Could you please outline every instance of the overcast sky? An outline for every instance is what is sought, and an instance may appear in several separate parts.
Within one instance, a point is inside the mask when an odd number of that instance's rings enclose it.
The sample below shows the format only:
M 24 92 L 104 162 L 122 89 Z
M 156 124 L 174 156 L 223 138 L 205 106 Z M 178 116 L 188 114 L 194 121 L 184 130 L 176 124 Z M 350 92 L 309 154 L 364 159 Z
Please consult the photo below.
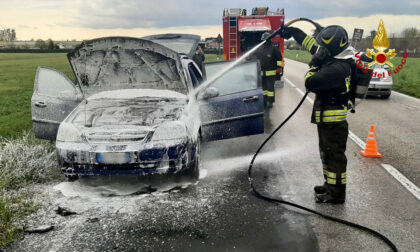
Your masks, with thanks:
M 178 32 L 199 34 L 204 37 L 215 36 L 222 32 L 221 22 L 223 8 L 246 8 L 249 14 L 253 6 L 267 6 L 271 9 L 284 8 L 286 15 L 286 21 L 298 17 L 305 17 L 317 20 L 323 25 L 338 24 L 343 25 L 351 36 L 354 27 L 365 29 L 365 35 L 372 29 L 376 30 L 379 23 L 379 19 L 383 19 L 389 36 L 394 32 L 397 36 L 404 27 L 415 27 L 420 29 L 420 0 L 383 1 L 375 0 L 349 0 L 345 1 L 319 0 L 281 0 L 213 0 L 209 1 L 187 0 L 126 0 L 122 1 L 104 0 L 0 0 L 0 27 L 16 28 L 18 40 L 39 39 L 51 38 L 55 40 L 72 39 L 89 39 L 102 36 L 121 35 L 138 37 L 151 34 L 171 32 Z M 299 26 L 309 31 L 310 26 Z

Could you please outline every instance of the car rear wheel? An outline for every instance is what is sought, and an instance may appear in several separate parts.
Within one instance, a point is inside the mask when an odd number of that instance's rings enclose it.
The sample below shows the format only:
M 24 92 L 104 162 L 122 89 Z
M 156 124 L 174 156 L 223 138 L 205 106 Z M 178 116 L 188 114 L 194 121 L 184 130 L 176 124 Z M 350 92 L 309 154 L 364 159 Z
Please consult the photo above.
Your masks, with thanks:
M 381 98 L 384 99 L 388 99 L 389 98 L 391 94 L 387 94 L 385 95 L 381 95 Z

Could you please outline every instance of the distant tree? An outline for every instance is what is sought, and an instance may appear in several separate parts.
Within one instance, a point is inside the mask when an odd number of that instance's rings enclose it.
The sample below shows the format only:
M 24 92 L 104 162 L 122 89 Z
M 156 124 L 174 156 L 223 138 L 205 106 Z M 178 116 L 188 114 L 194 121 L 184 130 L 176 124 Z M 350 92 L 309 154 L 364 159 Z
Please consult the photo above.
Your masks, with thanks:
M 47 42 L 47 48 L 50 49 L 54 49 L 54 42 L 50 39 L 48 39 Z
M 36 47 L 42 49 L 47 49 L 47 45 L 42 39 L 38 39 L 37 41 L 36 39 L 35 46 Z
M 16 40 L 16 33 L 14 29 L 10 29 L 9 28 L 1 30 L 0 31 L 0 41 L 12 42 Z
M 405 28 L 402 32 L 403 37 L 406 38 L 414 38 L 418 36 L 419 35 L 419 31 L 416 28 L 412 27 L 410 28 Z

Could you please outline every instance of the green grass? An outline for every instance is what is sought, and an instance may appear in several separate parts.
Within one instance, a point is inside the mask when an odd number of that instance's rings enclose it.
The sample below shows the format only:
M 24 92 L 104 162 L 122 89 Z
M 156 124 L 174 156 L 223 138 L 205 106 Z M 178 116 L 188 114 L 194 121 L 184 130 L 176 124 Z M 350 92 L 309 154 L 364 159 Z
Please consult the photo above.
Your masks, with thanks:
M 205 57 L 205 62 L 207 63 L 219 61 L 223 61 L 223 55 L 219 55 L 219 59 L 217 59 L 217 54 L 206 54 Z
M 16 54 L 0 54 L 0 98 L 1 102 L 0 113 L 0 136 L 7 137 L 16 137 L 20 135 L 22 131 L 32 129 L 31 119 L 30 100 L 32 95 L 34 78 L 38 66 L 49 66 L 63 72 L 74 79 L 73 74 L 65 54 L 60 53 L 54 54 Z
M 308 51 L 298 50 L 285 50 L 284 53 L 285 58 L 291 59 L 294 60 L 305 63 L 309 63 L 311 59 L 311 55 Z
M 44 182 L 56 178 L 49 173 L 58 173 L 58 169 L 53 169 L 43 164 L 43 160 L 52 159 L 53 157 L 46 158 L 45 154 L 50 156 L 53 151 L 50 143 L 35 140 L 32 133 L 22 134 L 22 132 L 32 129 L 30 102 L 33 90 L 34 77 L 38 66 L 49 66 L 63 72 L 74 79 L 72 71 L 64 53 L 52 54 L 0 54 L 0 98 L 1 102 L 0 111 L 0 200 L 0 248 L 5 245 L 19 238 L 22 230 L 17 225 L 17 221 L 23 217 L 37 210 L 37 204 L 30 200 L 30 196 L 16 193 L 16 189 L 34 183 Z M 47 173 L 40 167 L 46 167 Z
M 15 224 L 21 218 L 30 214 L 34 212 L 38 209 L 38 204 L 37 204 L 30 200 L 26 200 L 31 197 L 28 195 L 21 195 L 17 196 L 0 196 L 0 248 L 12 242 L 20 237 L 22 233 L 22 229 Z
M 392 75 L 394 84 L 393 86 L 393 90 L 410 95 L 416 97 L 420 98 L 420 58 L 414 58 L 408 57 L 407 61 L 402 70 L 397 73 Z M 308 63 L 311 59 L 310 53 L 306 51 L 294 50 L 285 50 L 285 57 L 291 59 L 299 61 L 304 63 Z M 390 61 L 394 64 L 394 68 L 401 64 L 402 57 L 396 57 Z
M 24 189 L 27 185 L 62 179 L 57 164 L 54 145 L 52 143 L 35 139 L 33 132 L 26 132 L 21 137 L 13 139 L 0 138 L 0 234 L 0 251 L 2 246 L 7 244 L 20 237 L 21 231 L 17 226 L 17 221 L 24 216 L 37 210 L 37 204 L 31 200 L 33 192 L 30 190 Z

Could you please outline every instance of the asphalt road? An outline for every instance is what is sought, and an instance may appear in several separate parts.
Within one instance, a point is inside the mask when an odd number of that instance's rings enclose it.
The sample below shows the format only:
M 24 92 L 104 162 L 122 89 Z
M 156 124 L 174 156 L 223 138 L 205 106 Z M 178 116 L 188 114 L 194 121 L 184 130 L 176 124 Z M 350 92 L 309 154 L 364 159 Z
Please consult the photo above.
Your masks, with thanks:
M 268 134 L 202 144 L 202 177 L 198 182 L 184 181 L 174 178 L 106 179 L 84 180 L 34 187 L 33 191 L 39 191 L 37 198 L 44 204 L 40 211 L 25 221 L 25 226 L 35 226 L 43 224 L 54 225 L 54 230 L 43 234 L 26 234 L 23 240 L 10 246 L 8 251 L 389 251 L 384 243 L 364 232 L 331 222 L 290 207 L 262 201 L 254 197 L 248 186 L 247 169 L 253 153 Z M 294 118 L 269 142 L 257 159 L 254 168 L 255 183 L 260 190 L 270 196 L 295 202 L 316 210 L 365 225 L 382 233 L 392 240 L 401 251 L 417 251 L 420 246 L 418 235 L 420 228 L 420 202 L 381 167 L 382 160 L 364 158 L 359 153 L 360 147 L 349 139 L 347 148 L 348 164 L 348 196 L 345 205 L 318 205 L 314 203 L 312 186 L 322 183 L 322 171 L 318 153 L 316 127 L 309 123 L 312 104 L 305 102 Z M 270 132 L 294 109 L 302 95 L 288 83 L 284 88 L 276 89 L 276 106 L 266 114 L 266 133 Z M 286 77 L 298 85 L 305 71 L 303 67 L 287 61 Z M 377 125 L 380 150 L 387 159 L 385 135 L 382 130 L 386 127 Z M 58 215 L 54 211 L 58 206 L 65 207 L 78 214 L 65 217 Z M 361 139 L 367 134 L 370 121 L 361 126 Z M 388 101 L 374 100 L 365 103 L 383 103 Z M 154 188 L 157 192 L 149 192 L 147 186 Z M 352 130 L 357 131 L 351 118 Z M 398 97 L 393 94 L 390 101 Z M 380 117 L 377 112 L 374 118 Z

